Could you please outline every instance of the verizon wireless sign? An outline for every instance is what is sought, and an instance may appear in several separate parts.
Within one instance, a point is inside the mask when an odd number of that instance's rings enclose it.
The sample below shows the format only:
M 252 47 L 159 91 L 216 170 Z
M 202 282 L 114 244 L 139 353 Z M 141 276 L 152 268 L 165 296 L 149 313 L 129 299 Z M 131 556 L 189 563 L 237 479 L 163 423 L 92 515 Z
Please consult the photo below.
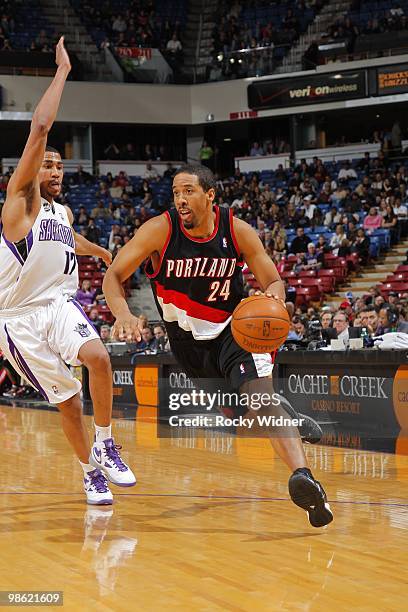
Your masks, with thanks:
M 253 82 L 248 87 L 248 104 L 249 108 L 256 110 L 296 106 L 300 105 L 332 102 L 367 97 L 366 73 L 363 69 L 358 71 L 316 75 L 305 77 L 258 81 Z

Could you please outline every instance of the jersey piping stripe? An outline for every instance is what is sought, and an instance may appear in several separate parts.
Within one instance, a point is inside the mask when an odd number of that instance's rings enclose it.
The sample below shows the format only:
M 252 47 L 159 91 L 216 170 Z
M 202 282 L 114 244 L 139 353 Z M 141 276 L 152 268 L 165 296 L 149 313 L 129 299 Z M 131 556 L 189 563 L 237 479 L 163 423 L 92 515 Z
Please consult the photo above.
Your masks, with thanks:
M 164 303 L 171 304 L 186 312 L 187 315 L 200 319 L 209 321 L 213 323 L 223 323 L 230 317 L 232 313 L 207 306 L 193 300 L 186 295 L 175 290 L 165 289 L 162 285 L 155 281 L 156 292 L 159 297 L 162 298 Z
M 234 217 L 232 208 L 231 210 L 230 208 L 229 213 L 230 231 L 234 246 L 237 252 L 239 258 L 241 254 L 236 238 L 235 234 L 233 221 Z M 243 265 L 243 262 L 240 264 Z
M 32 229 L 31 229 L 26 238 L 27 250 L 27 258 L 29 254 L 33 245 L 33 234 Z
M 148 260 L 145 267 L 145 273 L 150 279 L 154 279 L 160 272 L 163 261 L 163 259 L 170 241 L 172 233 L 172 223 L 171 218 L 167 210 L 164 214 L 166 217 L 169 225 L 168 229 L 168 233 L 166 239 L 160 258 L 159 264 L 156 270 L 149 274 L 147 270 L 147 266 L 150 260 Z M 150 261 L 151 263 L 151 258 Z
M 72 300 L 69 300 L 80 312 L 86 320 L 98 334 L 99 335 L 98 331 L 95 327 L 92 322 L 86 314 L 82 307 L 75 299 L 70 299 Z
M 24 265 L 24 261 L 14 244 L 14 243 L 7 240 L 4 234 L 3 233 L 3 237 L 6 244 L 18 261 L 22 266 Z
M 24 359 L 9 335 L 6 324 L 5 323 L 4 328 L 7 338 L 9 348 L 14 360 L 18 367 L 23 373 L 31 383 L 41 394 L 49 403 L 49 398 Z
M 185 229 L 182 222 L 180 215 L 178 215 L 179 220 L 179 224 L 182 232 L 187 238 L 193 242 L 201 243 L 205 243 L 211 241 L 216 235 L 218 231 L 219 225 L 220 214 L 219 207 L 215 205 L 216 218 L 215 220 L 214 227 L 213 231 L 209 237 L 205 238 L 196 238 L 190 235 Z

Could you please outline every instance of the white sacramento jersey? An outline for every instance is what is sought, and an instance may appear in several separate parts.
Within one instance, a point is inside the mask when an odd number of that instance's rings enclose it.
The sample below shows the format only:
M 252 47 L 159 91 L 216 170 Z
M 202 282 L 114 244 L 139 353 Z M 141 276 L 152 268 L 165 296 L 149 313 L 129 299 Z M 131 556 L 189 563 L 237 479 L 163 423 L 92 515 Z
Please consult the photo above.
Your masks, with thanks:
M 74 295 L 78 287 L 78 269 L 75 248 L 74 234 L 68 218 L 67 212 L 63 205 L 56 203 L 51 204 L 45 200 L 41 199 L 42 206 L 28 235 L 22 240 L 16 243 L 8 241 L 1 227 L 0 246 L 0 315 L 3 316 L 23 313 L 32 309 L 49 303 L 62 294 Z

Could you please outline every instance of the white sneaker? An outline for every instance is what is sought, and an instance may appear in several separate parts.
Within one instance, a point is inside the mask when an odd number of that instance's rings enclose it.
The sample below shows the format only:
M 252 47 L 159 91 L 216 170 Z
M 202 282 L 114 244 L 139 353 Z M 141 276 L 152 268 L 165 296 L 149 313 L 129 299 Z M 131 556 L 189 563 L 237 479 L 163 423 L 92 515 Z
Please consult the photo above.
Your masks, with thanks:
M 115 445 L 113 438 L 110 438 L 101 442 L 94 442 L 89 459 L 89 463 L 104 472 L 109 481 L 118 486 L 128 487 L 136 485 L 136 478 L 132 471 L 122 460 L 119 453 L 121 446 Z
M 87 473 L 84 478 L 84 488 L 86 495 L 88 504 L 93 505 L 109 505 L 113 504 L 113 497 L 108 485 L 106 477 L 98 468 L 92 471 Z

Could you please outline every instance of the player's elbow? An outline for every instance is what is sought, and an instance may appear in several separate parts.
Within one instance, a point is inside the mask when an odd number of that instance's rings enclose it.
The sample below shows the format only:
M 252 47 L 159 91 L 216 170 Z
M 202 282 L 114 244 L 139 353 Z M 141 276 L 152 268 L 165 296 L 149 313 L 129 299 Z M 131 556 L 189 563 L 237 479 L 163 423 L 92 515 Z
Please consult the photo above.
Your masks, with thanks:
M 34 116 L 31 125 L 31 130 L 35 135 L 39 137 L 43 137 L 47 136 L 50 129 L 49 123 L 44 116 Z

